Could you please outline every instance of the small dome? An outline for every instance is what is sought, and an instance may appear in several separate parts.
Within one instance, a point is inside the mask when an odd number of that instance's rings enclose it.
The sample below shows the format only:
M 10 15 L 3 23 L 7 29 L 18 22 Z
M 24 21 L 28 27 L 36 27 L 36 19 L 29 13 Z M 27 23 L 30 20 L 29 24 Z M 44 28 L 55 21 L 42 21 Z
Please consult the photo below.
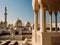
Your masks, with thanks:
M 26 21 L 25 24 L 26 27 L 30 27 L 31 25 L 29 21 Z
M 18 27 L 22 26 L 22 21 L 19 19 L 18 19 L 14 21 L 13 26 Z

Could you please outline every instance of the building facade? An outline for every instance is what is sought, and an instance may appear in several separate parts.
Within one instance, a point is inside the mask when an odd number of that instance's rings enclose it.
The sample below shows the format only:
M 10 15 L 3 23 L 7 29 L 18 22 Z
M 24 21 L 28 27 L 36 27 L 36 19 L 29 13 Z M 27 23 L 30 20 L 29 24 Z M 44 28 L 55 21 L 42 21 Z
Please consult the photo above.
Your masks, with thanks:
M 34 13 L 34 30 L 32 32 L 32 45 L 60 45 L 60 31 L 57 30 L 57 22 L 58 10 L 60 13 L 60 2 L 59 4 L 60 0 L 56 1 L 58 0 L 32 0 L 32 5 Z M 49 13 L 49 17 L 50 19 L 49 18 L 50 22 L 50 30 L 48 31 L 46 31 L 46 11 L 50 12 Z M 52 15 L 53 11 L 55 15 L 55 29 L 56 30 L 52 31 Z M 38 12 L 40 9 L 40 30 L 38 30 Z

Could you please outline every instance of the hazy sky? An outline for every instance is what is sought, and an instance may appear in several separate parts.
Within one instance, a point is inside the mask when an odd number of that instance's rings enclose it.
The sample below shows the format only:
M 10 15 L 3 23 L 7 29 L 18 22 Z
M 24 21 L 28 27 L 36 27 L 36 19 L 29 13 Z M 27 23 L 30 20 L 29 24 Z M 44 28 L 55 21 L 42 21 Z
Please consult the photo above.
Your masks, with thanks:
M 32 8 L 32 0 L 0 0 L 0 21 L 3 20 L 4 20 L 4 8 L 6 4 L 7 8 L 8 18 L 8 20 L 9 23 L 13 23 L 18 17 L 23 23 L 28 20 L 29 21 L 32 23 L 35 21 L 33 21 L 34 19 L 34 14 Z M 48 23 L 49 21 L 49 14 L 50 13 L 46 12 L 46 15 L 47 19 L 46 17 Z M 59 21 L 60 17 L 60 14 L 58 12 L 58 22 L 60 22 L 60 19 Z M 54 19 L 54 13 L 53 16 L 53 23 L 54 21 L 55 17 Z M 38 15 L 39 18 L 38 19 L 40 20 L 40 15 Z

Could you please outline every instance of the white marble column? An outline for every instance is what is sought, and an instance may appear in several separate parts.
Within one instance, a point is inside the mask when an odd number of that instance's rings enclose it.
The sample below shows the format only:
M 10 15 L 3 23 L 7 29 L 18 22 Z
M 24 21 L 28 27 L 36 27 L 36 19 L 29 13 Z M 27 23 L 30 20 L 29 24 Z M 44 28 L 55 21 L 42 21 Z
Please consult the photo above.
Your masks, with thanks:
M 45 32 L 46 30 L 46 18 L 45 9 L 41 4 L 40 11 L 40 32 Z
M 38 30 L 38 11 L 34 11 L 34 30 Z
M 35 10 L 34 13 L 34 30 L 35 34 L 33 35 L 35 35 L 35 39 L 34 39 L 36 44 L 37 40 L 37 35 L 36 31 L 38 30 L 38 11 Z
M 57 31 L 57 13 L 55 13 L 55 31 Z
M 52 12 L 49 12 L 50 16 L 50 33 L 52 30 Z

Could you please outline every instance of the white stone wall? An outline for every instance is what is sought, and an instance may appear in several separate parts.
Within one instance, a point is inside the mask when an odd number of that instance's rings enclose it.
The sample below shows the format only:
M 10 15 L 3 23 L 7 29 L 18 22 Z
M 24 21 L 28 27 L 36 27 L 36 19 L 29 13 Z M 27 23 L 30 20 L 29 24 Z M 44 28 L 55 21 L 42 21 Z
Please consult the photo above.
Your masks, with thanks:
M 56 38 L 57 37 L 60 38 L 60 32 L 44 32 L 44 33 L 39 33 L 39 32 L 37 32 L 37 35 L 40 35 L 40 39 L 38 38 L 37 40 L 40 40 L 37 42 L 37 45 L 52 45 L 52 38 Z M 56 40 L 58 42 L 58 40 Z M 39 37 L 39 36 L 38 36 Z M 39 43 L 38 43 L 39 42 Z

